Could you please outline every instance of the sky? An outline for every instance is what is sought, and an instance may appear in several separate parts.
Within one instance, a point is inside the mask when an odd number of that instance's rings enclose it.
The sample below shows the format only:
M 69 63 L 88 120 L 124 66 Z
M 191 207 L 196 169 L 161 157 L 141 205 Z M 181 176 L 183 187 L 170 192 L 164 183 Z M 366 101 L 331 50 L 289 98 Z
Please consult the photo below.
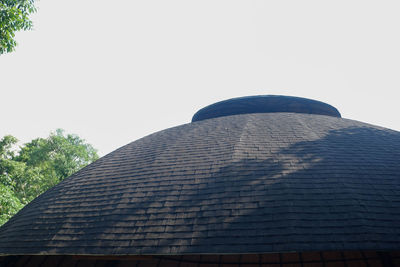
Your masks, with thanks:
M 22 144 L 38 137 L 46 137 L 58 128 L 76 134 L 98 149 L 100 155 L 104 155 L 124 145 L 154 132 L 189 122 L 196 111 L 203 107 L 221 100 L 242 96 L 272 94 L 305 97 L 325 102 L 337 108 L 344 117 L 400 131 L 400 15 L 400 1 L 319 1 L 243 1 L 227 0 L 178 1 L 86 0 L 41 0 L 36 3 L 38 10 L 32 17 L 35 30 L 17 33 L 16 38 L 19 44 L 15 52 L 0 56 L 0 137 L 10 134 L 18 138 Z

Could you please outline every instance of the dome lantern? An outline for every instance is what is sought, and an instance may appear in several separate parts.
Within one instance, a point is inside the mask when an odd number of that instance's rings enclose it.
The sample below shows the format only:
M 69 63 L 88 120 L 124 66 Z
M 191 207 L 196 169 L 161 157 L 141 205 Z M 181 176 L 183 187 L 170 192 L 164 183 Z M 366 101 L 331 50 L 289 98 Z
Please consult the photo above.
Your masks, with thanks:
M 331 116 L 340 118 L 341 116 L 338 110 L 334 107 L 328 104 L 319 101 L 297 97 L 274 95 L 261 95 L 257 96 L 251 96 L 235 98 L 215 103 L 199 110 L 192 118 L 192 122 L 208 119 L 233 115 L 259 113 L 274 113 L 279 112 L 300 113 Z

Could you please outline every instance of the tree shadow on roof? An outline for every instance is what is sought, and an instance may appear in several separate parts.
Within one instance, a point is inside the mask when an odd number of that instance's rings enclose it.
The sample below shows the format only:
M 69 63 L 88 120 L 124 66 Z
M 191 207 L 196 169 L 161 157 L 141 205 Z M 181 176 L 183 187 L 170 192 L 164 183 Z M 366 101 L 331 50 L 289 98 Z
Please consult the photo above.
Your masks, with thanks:
M 271 159 L 258 160 L 245 158 L 221 169 L 213 176 L 223 184 L 210 191 L 211 185 L 205 187 L 206 195 L 203 200 L 191 205 L 201 207 L 191 228 L 192 238 L 179 238 L 179 225 L 171 227 L 170 231 L 176 231 L 175 240 L 161 241 L 159 245 L 171 245 L 173 251 L 180 253 L 219 253 L 225 251 L 240 253 L 255 253 L 268 252 L 352 249 L 394 249 L 400 242 L 400 133 L 393 131 L 359 127 L 354 127 L 330 131 L 325 137 L 312 141 L 299 142 L 282 149 Z M 229 178 L 225 174 L 233 174 Z M 205 193 L 200 190 L 198 195 Z

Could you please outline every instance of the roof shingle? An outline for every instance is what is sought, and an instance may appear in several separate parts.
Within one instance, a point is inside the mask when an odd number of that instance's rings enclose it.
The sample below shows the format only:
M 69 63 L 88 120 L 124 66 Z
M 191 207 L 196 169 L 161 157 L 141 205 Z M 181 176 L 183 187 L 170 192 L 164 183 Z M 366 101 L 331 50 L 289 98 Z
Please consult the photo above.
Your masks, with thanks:
M 355 121 L 327 116 L 289 113 L 271 113 L 228 116 L 188 124 L 161 131 L 131 143 L 109 154 L 68 178 L 36 199 L 0 228 L 0 255 L 33 254 L 135 255 L 139 254 L 258 253 L 291 251 L 400 249 L 400 133 Z

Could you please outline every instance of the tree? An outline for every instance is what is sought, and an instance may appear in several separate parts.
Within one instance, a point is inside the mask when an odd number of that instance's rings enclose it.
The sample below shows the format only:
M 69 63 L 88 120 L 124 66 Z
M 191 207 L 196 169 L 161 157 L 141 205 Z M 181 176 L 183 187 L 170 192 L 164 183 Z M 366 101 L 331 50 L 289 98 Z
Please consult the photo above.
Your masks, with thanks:
M 29 18 L 30 14 L 36 11 L 34 4 L 34 0 L 0 0 L 0 55 L 5 53 L 14 51 L 17 44 L 15 40 L 15 32 L 22 30 L 28 30 L 32 29 L 32 22 Z
M 63 130 L 59 129 L 54 133 L 51 133 L 47 139 L 39 138 L 33 140 L 22 148 L 19 154 L 15 159 L 20 162 L 25 162 L 30 168 L 39 168 L 46 177 L 52 177 L 56 183 L 71 175 L 80 169 L 98 158 L 96 150 L 89 144 L 86 144 L 84 140 L 75 135 L 69 134 L 65 136 Z
M 24 206 L 19 199 L 14 191 L 14 187 L 15 183 L 14 178 L 21 169 L 16 166 L 20 164 L 13 161 L 14 155 L 13 146 L 17 143 L 17 139 L 14 137 L 9 135 L 4 137 L 0 141 L 0 226 L 4 223 L 13 215 L 20 209 Z
M 8 187 L 0 183 L 0 226 L 3 224 L 10 218 L 15 214 L 24 206 L 15 195 L 13 191 Z
M 74 173 L 88 164 L 98 159 L 97 152 L 92 146 L 76 135 L 71 134 L 65 135 L 63 130 L 58 129 L 55 133 L 51 133 L 48 138 L 37 138 L 17 149 L 15 147 L 18 140 L 14 137 L 9 135 L 4 137 L 0 140 L 0 226 L 4 223 L 21 208 L 40 194 Z

